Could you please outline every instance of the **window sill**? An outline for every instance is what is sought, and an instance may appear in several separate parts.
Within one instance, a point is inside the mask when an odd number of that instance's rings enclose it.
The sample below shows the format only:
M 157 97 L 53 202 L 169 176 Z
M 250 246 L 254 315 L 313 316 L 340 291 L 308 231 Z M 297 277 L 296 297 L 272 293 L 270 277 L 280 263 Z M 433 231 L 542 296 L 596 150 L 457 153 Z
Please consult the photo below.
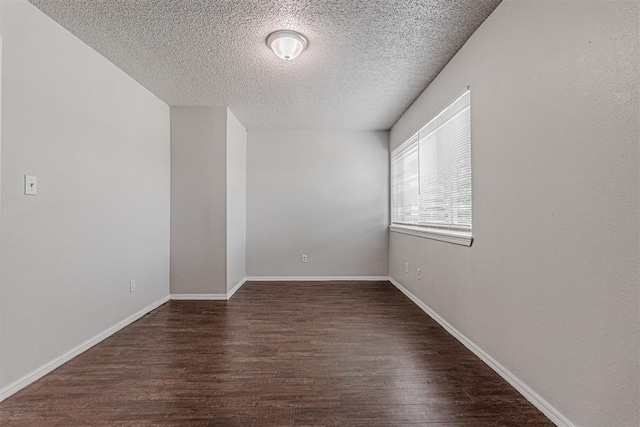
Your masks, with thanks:
M 396 225 L 391 225 L 389 228 L 391 232 L 406 234 L 414 236 L 456 244 L 469 247 L 473 241 L 472 235 L 467 233 L 443 230 L 429 229 L 421 227 L 416 227 Z

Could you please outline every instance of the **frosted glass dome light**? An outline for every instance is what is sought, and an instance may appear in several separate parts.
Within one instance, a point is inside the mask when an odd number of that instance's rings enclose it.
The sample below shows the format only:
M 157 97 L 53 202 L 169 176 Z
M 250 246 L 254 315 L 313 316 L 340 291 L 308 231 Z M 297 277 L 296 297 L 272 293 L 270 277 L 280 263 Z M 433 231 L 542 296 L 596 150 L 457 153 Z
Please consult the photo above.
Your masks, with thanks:
M 297 32 L 288 30 L 280 30 L 269 35 L 267 39 L 267 44 L 274 52 L 277 56 L 285 60 L 293 60 L 307 47 L 308 43 L 307 39 L 301 34 Z

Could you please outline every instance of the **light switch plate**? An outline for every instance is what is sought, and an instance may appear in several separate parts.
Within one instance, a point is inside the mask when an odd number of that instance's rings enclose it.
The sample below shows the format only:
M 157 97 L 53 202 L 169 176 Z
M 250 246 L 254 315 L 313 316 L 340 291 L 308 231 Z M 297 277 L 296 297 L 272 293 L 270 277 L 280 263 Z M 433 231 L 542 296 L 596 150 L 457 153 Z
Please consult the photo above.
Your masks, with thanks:
M 38 191 L 37 184 L 37 178 L 38 177 L 34 176 L 25 175 L 25 195 L 37 195 Z

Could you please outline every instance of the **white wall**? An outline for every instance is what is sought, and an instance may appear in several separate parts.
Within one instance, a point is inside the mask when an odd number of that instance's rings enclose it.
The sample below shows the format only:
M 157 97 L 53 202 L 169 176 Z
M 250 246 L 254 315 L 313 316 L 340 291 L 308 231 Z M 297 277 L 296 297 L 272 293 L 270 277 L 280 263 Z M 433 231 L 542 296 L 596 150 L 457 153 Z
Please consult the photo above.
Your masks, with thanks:
M 528 1 L 504 1 L 392 129 L 391 146 L 397 147 L 468 85 L 472 86 L 473 247 L 469 248 L 395 233 L 390 236 L 390 275 L 520 379 L 578 426 L 639 426 L 639 242 L 638 233 L 639 201 L 638 152 L 639 132 L 638 2 Z M 414 268 L 422 268 L 423 279 L 417 282 Z M 404 274 L 404 262 L 410 262 L 411 274 Z
M 246 252 L 246 198 L 247 146 L 247 132 L 231 111 L 227 109 L 227 170 L 227 198 L 226 202 L 227 212 L 227 293 L 245 277 Z
M 2 102 L 3 98 L 2 94 L 3 78 L 2 74 L 3 42 L 2 33 L 3 35 L 3 2 L 0 0 L 0 238 L 3 238 L 2 229 L 2 191 L 2 139 Z M 4 374 L 2 373 L 3 357 L 2 351 L 0 350 L 0 393 L 5 389 Z M 0 297 L 2 294 L 3 283 L 2 266 L 2 244 L 0 240 Z M 0 324 L 0 349 L 2 346 L 5 339 L 5 333 L 1 322 Z M 2 299 L 0 299 L 0 322 L 3 317 L 3 308 Z
M 0 390 L 135 313 L 169 294 L 169 108 L 117 68 L 24 0 L 2 1 L 1 32 L 3 40 L 3 60 L 0 258 Z M 38 175 L 39 196 L 23 196 L 23 174 Z M 129 293 L 129 279 L 137 280 L 137 292 Z
M 171 108 L 171 294 L 227 294 L 227 275 L 226 169 L 227 109 L 223 107 L 199 107 L 195 108 Z
M 388 276 L 388 132 L 354 131 L 249 131 L 247 155 L 247 276 Z M 300 263 L 302 253 L 309 255 L 307 264 Z

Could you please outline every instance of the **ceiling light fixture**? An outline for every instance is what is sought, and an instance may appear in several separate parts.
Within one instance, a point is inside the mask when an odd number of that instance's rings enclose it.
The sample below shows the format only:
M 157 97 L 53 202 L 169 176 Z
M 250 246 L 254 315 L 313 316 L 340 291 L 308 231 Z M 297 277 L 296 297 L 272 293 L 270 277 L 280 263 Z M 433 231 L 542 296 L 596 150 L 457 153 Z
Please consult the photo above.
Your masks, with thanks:
M 267 39 L 267 44 L 274 52 L 277 56 L 285 60 L 293 60 L 307 47 L 308 43 L 307 39 L 301 34 L 297 32 L 289 30 L 279 30 L 269 35 Z

